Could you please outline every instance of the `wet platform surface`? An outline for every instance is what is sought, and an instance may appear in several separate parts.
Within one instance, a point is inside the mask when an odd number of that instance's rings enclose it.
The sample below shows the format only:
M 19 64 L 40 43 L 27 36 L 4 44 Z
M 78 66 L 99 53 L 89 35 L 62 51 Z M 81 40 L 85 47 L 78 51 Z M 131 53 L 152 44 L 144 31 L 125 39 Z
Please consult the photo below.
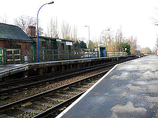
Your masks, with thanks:
M 59 115 L 56 117 L 69 118 L 157 118 L 158 116 L 158 56 L 147 56 L 141 58 L 130 61 L 120 64 L 117 65 L 103 77 L 92 87 L 84 94 Z

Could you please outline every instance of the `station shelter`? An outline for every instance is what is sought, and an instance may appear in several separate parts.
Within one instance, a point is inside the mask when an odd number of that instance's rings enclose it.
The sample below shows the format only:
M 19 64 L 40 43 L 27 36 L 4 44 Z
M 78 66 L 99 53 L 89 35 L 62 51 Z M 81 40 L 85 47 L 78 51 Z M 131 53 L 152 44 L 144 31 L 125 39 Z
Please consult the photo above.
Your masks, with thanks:
M 22 55 L 27 54 L 27 50 L 24 50 L 22 51 L 18 49 L 30 49 L 32 43 L 33 43 L 32 39 L 30 39 L 30 38 L 20 27 L 13 25 L 2 23 L 0 23 L 0 64 L 7 63 L 5 62 L 12 63 L 14 61 L 22 61 L 21 56 Z
M 46 54 L 47 56 L 48 54 L 47 59 L 50 58 L 50 60 L 53 60 L 66 59 L 70 58 L 73 48 L 73 42 L 75 41 L 64 39 L 55 38 L 43 36 L 39 36 L 39 44 L 40 56 L 41 54 L 43 58 Z M 31 45 L 31 49 L 33 49 L 37 50 L 37 37 L 35 33 L 36 28 L 32 26 L 29 26 L 29 34 L 30 38 L 34 41 L 33 42 Z M 36 53 L 35 51 L 34 53 Z M 53 54 L 53 58 L 52 56 Z
M 19 27 L 17 26 L 8 24 L 0 23 L 0 64 L 19 63 L 25 63 L 25 61 L 30 62 L 36 62 L 38 55 L 37 57 L 38 52 L 37 48 L 37 44 L 36 27 L 32 26 L 29 26 L 28 28 L 29 30 L 28 35 Z M 40 61 L 49 61 L 54 60 L 69 59 L 71 55 L 73 48 L 73 41 L 64 39 L 61 39 L 43 36 L 39 36 L 39 43 Z

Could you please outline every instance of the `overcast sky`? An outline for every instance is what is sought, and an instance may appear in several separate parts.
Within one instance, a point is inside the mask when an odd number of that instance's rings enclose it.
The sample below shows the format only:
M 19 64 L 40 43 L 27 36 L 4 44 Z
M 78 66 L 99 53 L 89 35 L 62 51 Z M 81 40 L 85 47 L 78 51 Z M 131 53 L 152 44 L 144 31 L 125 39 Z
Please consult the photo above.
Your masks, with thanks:
M 72 26 L 78 26 L 78 37 L 80 37 L 88 39 L 88 29 L 84 25 L 89 25 L 90 29 L 91 39 L 97 38 L 99 41 L 100 34 L 104 29 L 111 28 L 111 31 L 116 32 L 121 26 L 124 37 L 128 37 L 132 36 L 137 37 L 138 43 L 141 47 L 150 47 L 152 50 L 155 45 L 156 41 L 156 37 L 158 34 L 158 26 L 154 26 L 153 22 L 151 18 L 156 16 L 155 8 L 157 7 L 158 1 L 156 0 L 54 0 L 54 4 L 48 5 L 43 7 L 40 12 L 39 17 L 41 25 L 46 34 L 48 23 L 52 17 L 57 18 L 59 23 L 63 21 L 67 22 Z M 50 0 L 0 0 L 0 20 L 6 17 L 7 23 L 12 24 L 14 19 L 22 15 L 36 17 L 37 12 L 41 5 L 45 3 L 52 1 Z

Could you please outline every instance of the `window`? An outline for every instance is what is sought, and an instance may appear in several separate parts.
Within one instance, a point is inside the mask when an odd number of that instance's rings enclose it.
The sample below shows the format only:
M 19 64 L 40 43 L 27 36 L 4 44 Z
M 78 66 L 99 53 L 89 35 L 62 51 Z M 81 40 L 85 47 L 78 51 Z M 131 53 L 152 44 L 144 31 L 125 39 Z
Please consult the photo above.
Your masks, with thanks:
M 64 50 L 64 43 L 61 43 L 61 50 Z
M 28 49 L 30 47 L 27 45 L 25 45 L 25 49 Z
M 54 42 L 51 42 L 51 44 L 50 49 L 54 49 Z
M 68 50 L 71 51 L 71 47 L 72 46 L 68 45 Z
M 47 45 L 45 41 L 41 41 L 42 45 L 41 43 L 42 47 L 42 49 L 47 49 Z
M 16 44 L 16 48 L 19 49 L 21 49 L 21 45 L 20 44 Z
M 68 52 L 71 53 L 71 47 L 72 46 L 68 45 Z

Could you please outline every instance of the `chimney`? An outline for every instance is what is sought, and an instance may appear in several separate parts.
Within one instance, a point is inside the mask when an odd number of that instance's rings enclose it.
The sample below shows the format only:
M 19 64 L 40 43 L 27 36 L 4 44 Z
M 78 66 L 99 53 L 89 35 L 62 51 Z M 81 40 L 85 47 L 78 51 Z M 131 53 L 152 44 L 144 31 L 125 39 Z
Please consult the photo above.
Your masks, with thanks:
M 36 27 L 34 26 L 28 26 L 29 30 L 29 36 L 35 37 L 36 35 Z

